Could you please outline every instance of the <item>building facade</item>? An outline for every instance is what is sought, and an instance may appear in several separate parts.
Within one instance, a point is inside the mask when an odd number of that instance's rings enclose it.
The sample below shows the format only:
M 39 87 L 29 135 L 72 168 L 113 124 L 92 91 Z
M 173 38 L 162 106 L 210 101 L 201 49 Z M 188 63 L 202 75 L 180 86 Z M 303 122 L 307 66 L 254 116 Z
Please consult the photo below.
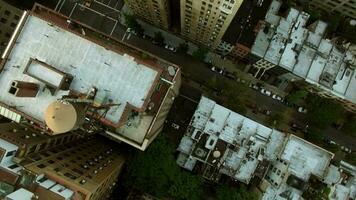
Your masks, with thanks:
M 23 11 L 9 4 L 2 0 L 0 0 L 0 28 L 1 26 L 0 33 L 0 54 L 3 52 L 6 46 L 9 41 L 12 34 L 15 29 L 18 22 L 21 16 Z
M 125 0 L 126 5 L 127 5 L 134 14 L 134 15 L 139 17 L 147 22 L 163 29 L 168 30 L 168 29 L 170 25 L 170 17 L 169 0 Z
M 216 0 L 180 0 L 181 20 L 181 32 L 182 36 L 191 41 L 196 43 L 201 46 L 211 49 L 216 49 L 220 45 L 220 49 L 225 49 L 224 44 L 219 45 L 224 34 L 242 3 L 242 0 L 224 0 L 220 1 Z
M 27 200 L 27 196 L 33 198 L 48 200 L 63 200 L 80 199 L 84 200 L 93 199 L 104 199 L 108 198 L 116 184 L 117 179 L 124 162 L 124 158 L 115 147 L 115 142 L 97 136 L 83 137 L 73 137 L 75 134 L 59 135 L 55 139 L 40 133 L 30 128 L 13 123 L 0 124 L 1 128 L 0 143 L 0 197 L 15 200 Z
M 320 0 L 312 0 L 311 2 L 310 0 L 310 5 L 315 8 L 321 9 L 327 12 L 332 12 L 340 14 L 351 18 L 356 19 L 356 1 L 352 0 L 324 0 L 326 1 Z

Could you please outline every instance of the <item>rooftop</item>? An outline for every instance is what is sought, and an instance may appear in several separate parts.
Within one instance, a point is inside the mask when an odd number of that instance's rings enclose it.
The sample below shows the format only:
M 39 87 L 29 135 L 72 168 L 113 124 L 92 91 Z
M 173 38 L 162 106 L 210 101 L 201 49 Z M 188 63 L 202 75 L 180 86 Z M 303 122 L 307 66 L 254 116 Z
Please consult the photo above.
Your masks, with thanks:
M 33 199 L 34 195 L 33 193 L 25 189 L 21 188 L 17 190 L 8 195 L 7 195 L 5 199 L 18 200 L 29 200 Z
M 278 11 L 281 5 L 280 1 L 274 0 L 271 5 L 269 10 L 266 15 L 264 24 L 258 33 L 251 51 L 255 55 L 273 64 L 281 67 L 304 79 L 308 82 L 313 84 L 322 89 L 340 98 L 356 103 L 356 76 L 354 76 L 356 67 L 354 60 L 356 59 L 356 53 L 353 51 L 354 45 L 342 45 L 338 44 L 333 41 L 324 38 L 327 26 L 327 23 L 320 21 L 315 22 L 309 26 L 306 26 L 310 15 L 307 13 L 299 11 L 293 8 L 290 9 L 286 18 L 278 16 Z
M 261 162 L 265 160 L 269 161 L 274 159 L 282 147 L 285 135 L 280 132 L 267 127 L 217 104 L 212 100 L 202 97 L 190 123 L 190 127 L 177 149 L 186 157 L 181 155 L 177 162 L 182 166 L 190 170 L 195 167 L 189 164 L 195 165 L 197 160 L 207 165 L 219 168 L 219 173 L 228 175 L 235 179 L 248 184 L 258 168 L 266 169 L 260 165 L 268 165 L 268 162 Z
M 289 166 L 289 171 L 297 177 L 305 181 L 309 179 L 310 175 L 312 174 L 320 178 L 327 174 L 328 167 L 332 158 L 333 158 L 333 154 L 300 138 L 293 135 L 290 135 L 282 154 L 281 159 L 286 161 L 291 164 Z
M 142 56 L 143 52 L 114 40 L 105 40 L 109 37 L 82 24 L 72 21 L 61 15 L 39 5 L 35 5 L 34 9 L 30 12 L 24 12 L 8 46 L 2 57 L 0 68 L 0 85 L 4 86 L 0 92 L 0 114 L 20 122 L 22 118 L 34 122 L 51 134 L 51 132 L 45 124 L 45 115 L 47 107 L 55 101 L 74 97 L 81 99 L 89 94 L 95 88 L 96 94 L 94 102 L 109 107 L 107 112 L 101 108 L 99 112 L 100 122 L 107 126 L 112 132 L 105 134 L 120 140 L 141 148 L 155 119 L 156 114 L 158 113 L 170 90 L 175 83 L 179 71 L 178 67 L 158 58 L 147 55 L 144 59 Z M 12 87 L 14 81 L 24 81 L 38 86 L 38 91 L 34 97 L 19 97 L 13 94 Z
M 151 87 L 155 86 L 155 82 L 161 72 L 153 68 L 137 63 L 134 58 L 126 54 L 121 55 L 82 37 L 50 23 L 31 14 L 27 18 L 4 67 L 0 77 L 0 84 L 6 87 L 0 91 L 0 101 L 8 105 L 12 106 L 38 120 L 44 122 L 45 111 L 49 104 L 60 98 L 64 95 L 68 95 L 68 91 L 59 91 L 54 95 L 45 88 L 46 84 L 24 73 L 27 63 L 32 59 L 36 59 L 45 63 L 65 73 L 75 76 L 74 80 L 69 89 L 81 93 L 88 93 L 93 86 L 101 90 L 107 91 L 107 100 L 111 99 L 113 103 L 120 103 L 121 105 L 113 108 L 107 113 L 106 118 L 115 124 L 118 123 L 127 103 L 139 108 L 143 108 L 146 98 L 147 100 Z M 36 98 L 19 98 L 9 93 L 7 89 L 9 88 L 13 80 L 26 81 L 39 84 L 41 88 Z M 50 73 L 50 70 L 43 67 L 36 67 L 32 73 L 45 74 L 49 82 L 57 83 L 59 78 L 58 74 Z

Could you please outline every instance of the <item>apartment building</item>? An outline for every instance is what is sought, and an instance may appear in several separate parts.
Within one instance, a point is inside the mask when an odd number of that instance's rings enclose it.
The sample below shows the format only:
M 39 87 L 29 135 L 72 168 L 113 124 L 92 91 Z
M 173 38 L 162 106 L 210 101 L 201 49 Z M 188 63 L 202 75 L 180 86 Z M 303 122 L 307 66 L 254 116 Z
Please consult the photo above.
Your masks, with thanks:
M 0 54 L 2 53 L 6 46 L 9 41 L 12 34 L 15 29 L 18 22 L 23 11 L 13 6 L 2 0 L 0 0 L 0 28 L 1 26 L 0 33 Z
M 111 44 L 106 43 L 110 38 L 104 34 L 97 38 L 98 33 L 93 29 L 61 15 L 49 9 L 36 4 L 32 11 L 23 13 L 19 22 L 19 28 L 13 35 L 1 58 L 0 69 L 0 85 L 5 86 L 0 88 L 0 115 L 17 122 L 26 122 L 46 133 L 53 136 L 79 129 L 92 133 L 99 133 L 116 141 L 124 142 L 141 150 L 145 150 L 163 128 L 165 119 L 175 98 L 178 94 L 181 82 L 180 67 L 157 58 L 142 58 L 142 52 L 130 46 L 125 45 L 111 38 Z M 79 25 L 82 29 L 76 29 Z
M 329 199 L 356 199 L 355 186 L 355 167 L 342 161 L 339 167 L 332 164 L 334 154 L 297 136 L 279 131 L 265 126 L 218 104 L 214 101 L 205 97 L 202 97 L 182 139 L 177 149 L 178 153 L 177 162 L 179 166 L 202 175 L 206 180 L 217 182 L 222 178 L 228 176 L 233 180 L 246 184 L 259 184 L 258 188 L 261 193 L 261 199 L 266 200 L 278 199 L 282 200 L 293 199 L 313 199 L 309 195 L 322 190 L 316 186 L 330 187 Z
M 123 165 L 124 159 L 114 147 L 116 143 L 111 143 L 102 138 L 92 137 L 65 145 L 32 155 L 25 160 L 23 167 L 30 174 L 36 174 L 36 182 L 38 186 L 34 191 L 35 194 L 43 197 L 39 199 L 55 199 L 50 195 L 54 193 L 73 194 L 70 196 L 85 200 L 93 199 L 94 200 L 99 200 L 108 198 L 116 184 L 117 179 Z M 70 192 L 64 190 L 70 190 Z
M 85 137 L 85 134 L 79 130 L 67 133 L 54 136 L 50 136 L 46 134 L 37 131 L 27 126 L 21 125 L 17 123 L 0 123 L 0 138 L 19 147 L 14 159 L 19 162 L 28 155 L 51 148 L 69 143 L 74 141 L 79 140 Z
M 9 128 L 14 136 L 11 136 L 8 131 L 1 132 L 0 141 L 0 197 L 13 200 L 30 200 L 33 198 L 44 200 L 97 199 L 105 199 L 110 195 L 115 185 L 124 161 L 123 157 L 118 152 L 115 142 L 109 140 L 102 137 L 95 136 L 78 138 L 68 141 L 74 134 L 62 135 L 58 136 L 56 142 L 60 138 L 62 138 L 60 142 L 44 146 L 44 141 L 48 141 L 48 137 L 34 130 L 30 130 L 14 123 L 0 124 L 2 128 Z M 26 146 L 33 150 L 32 144 L 41 147 L 24 155 L 22 152 Z
M 163 29 L 168 30 L 168 29 L 170 25 L 170 15 L 169 0 L 125 0 L 126 5 L 127 5 L 134 14 L 147 22 Z
M 191 41 L 196 43 L 201 46 L 211 49 L 216 49 L 219 45 L 221 46 L 220 49 L 225 49 L 230 47 L 224 47 L 224 43 L 220 45 L 222 38 L 224 34 L 241 5 L 243 0 L 180 0 L 181 16 L 181 32 L 182 36 Z
M 340 14 L 351 18 L 356 19 L 356 1 L 354 0 L 312 0 L 311 2 L 310 0 L 310 5 L 314 8 L 321 9 L 327 12 L 332 12 Z
M 288 74 L 290 78 L 290 82 L 297 80 L 305 80 L 310 86 L 310 90 L 325 97 L 333 98 L 341 102 L 347 108 L 352 111 L 356 111 L 356 75 L 356 45 L 333 39 L 324 38 L 328 23 L 321 21 L 317 21 L 307 27 L 307 23 L 310 15 L 293 8 L 289 10 L 287 16 L 279 16 L 278 12 L 282 4 L 280 1 L 273 1 L 265 17 L 265 21 L 261 26 L 251 50 L 251 54 L 257 59 L 253 65 L 255 72 L 255 77 L 260 78 L 266 73 L 273 70 L 280 75 Z

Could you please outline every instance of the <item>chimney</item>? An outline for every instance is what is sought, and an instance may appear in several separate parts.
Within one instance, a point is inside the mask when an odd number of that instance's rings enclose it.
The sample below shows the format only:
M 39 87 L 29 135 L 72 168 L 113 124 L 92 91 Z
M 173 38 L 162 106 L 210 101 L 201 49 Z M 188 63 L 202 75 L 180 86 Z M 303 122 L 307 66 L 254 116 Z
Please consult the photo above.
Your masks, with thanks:
M 12 81 L 10 88 L 8 92 L 11 94 L 12 94 L 17 97 L 36 97 L 37 94 L 39 89 L 39 85 L 34 83 L 21 81 Z

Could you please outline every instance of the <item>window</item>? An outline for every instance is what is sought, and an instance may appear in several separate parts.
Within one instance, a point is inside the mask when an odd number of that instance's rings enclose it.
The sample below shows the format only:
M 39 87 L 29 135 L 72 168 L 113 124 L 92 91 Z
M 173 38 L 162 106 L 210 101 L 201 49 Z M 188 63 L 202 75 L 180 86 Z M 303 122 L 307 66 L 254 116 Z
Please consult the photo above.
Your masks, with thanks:
M 49 180 L 45 177 L 43 177 L 37 181 L 40 183 L 42 183 L 47 180 Z
M 2 23 L 6 23 L 7 21 L 7 19 L 3 18 L 1 18 L 0 21 Z
M 6 157 L 12 156 L 16 154 L 16 150 L 12 151 L 11 151 L 6 154 Z
M 33 153 L 36 149 L 36 147 L 38 146 L 34 145 L 33 146 L 32 145 L 28 151 L 28 154 Z
M 77 177 L 67 172 L 68 173 L 66 173 L 63 175 L 71 179 L 75 180 Z
M 47 162 L 50 164 L 56 163 L 52 160 L 48 160 Z
M 14 19 L 17 20 L 21 19 L 20 18 L 18 15 L 14 15 Z
M 37 164 L 37 167 L 42 169 L 46 167 L 47 166 L 43 164 L 39 164 L 38 166 Z
M 12 13 L 10 11 L 6 10 L 5 10 L 4 14 L 7 16 L 8 16 Z
M 20 166 L 16 164 L 12 164 L 14 165 L 11 165 L 7 168 L 12 169 L 14 169 Z

